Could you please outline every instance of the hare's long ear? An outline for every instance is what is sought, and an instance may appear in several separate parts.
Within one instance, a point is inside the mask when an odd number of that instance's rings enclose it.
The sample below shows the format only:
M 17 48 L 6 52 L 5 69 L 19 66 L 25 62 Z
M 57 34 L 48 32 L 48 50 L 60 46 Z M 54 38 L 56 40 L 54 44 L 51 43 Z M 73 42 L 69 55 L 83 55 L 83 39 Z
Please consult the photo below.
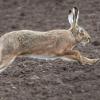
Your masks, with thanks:
M 79 13 L 79 11 L 77 7 L 72 8 L 75 9 L 75 24 L 78 25 Z
M 69 11 L 68 19 L 71 26 L 71 28 L 75 28 L 78 24 L 79 15 L 79 11 L 77 7 L 75 7 L 70 10 Z

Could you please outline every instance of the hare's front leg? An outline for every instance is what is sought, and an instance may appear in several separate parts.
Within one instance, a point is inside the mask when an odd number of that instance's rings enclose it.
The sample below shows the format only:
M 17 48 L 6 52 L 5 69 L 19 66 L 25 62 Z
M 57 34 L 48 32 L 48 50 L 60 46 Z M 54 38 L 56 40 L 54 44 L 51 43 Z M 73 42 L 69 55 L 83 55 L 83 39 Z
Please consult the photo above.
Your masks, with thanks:
M 82 55 L 81 54 L 79 51 L 75 50 L 67 50 L 65 51 L 64 51 L 62 55 L 65 57 L 75 60 L 76 60 L 83 64 L 83 65 L 87 64 L 91 65 L 97 62 L 99 59 L 90 59 L 86 57 L 85 57 Z

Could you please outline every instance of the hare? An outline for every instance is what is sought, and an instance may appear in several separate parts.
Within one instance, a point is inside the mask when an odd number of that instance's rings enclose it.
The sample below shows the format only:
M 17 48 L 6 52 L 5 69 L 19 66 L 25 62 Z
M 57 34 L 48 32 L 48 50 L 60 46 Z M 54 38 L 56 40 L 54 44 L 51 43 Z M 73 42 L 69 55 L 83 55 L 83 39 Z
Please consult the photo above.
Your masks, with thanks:
M 91 38 L 89 34 L 85 31 L 85 29 L 79 26 L 78 23 L 79 15 L 79 11 L 77 7 L 73 7 L 69 12 L 68 19 L 70 24 L 70 28 L 68 30 L 62 29 L 52 30 L 44 32 L 37 31 L 25 30 L 14 31 L 7 33 L 2 36 L 1 35 L 0 42 L 0 72 L 1 72 L 8 67 L 8 66 L 17 56 L 25 53 L 26 54 L 30 53 L 34 55 L 40 55 L 55 56 L 59 57 L 62 59 L 64 58 L 66 61 L 68 57 L 69 58 L 78 61 L 82 64 L 89 64 L 91 65 L 97 62 L 100 59 L 90 59 L 86 57 L 85 57 L 78 51 L 72 49 L 79 43 L 85 44 L 89 43 Z

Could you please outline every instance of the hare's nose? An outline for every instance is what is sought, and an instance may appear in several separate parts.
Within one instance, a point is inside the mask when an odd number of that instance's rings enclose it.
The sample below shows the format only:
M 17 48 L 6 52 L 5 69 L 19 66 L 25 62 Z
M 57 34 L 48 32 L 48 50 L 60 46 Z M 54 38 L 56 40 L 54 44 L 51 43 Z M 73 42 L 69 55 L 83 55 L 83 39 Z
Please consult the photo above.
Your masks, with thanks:
M 88 37 L 89 42 L 91 42 L 91 37 Z

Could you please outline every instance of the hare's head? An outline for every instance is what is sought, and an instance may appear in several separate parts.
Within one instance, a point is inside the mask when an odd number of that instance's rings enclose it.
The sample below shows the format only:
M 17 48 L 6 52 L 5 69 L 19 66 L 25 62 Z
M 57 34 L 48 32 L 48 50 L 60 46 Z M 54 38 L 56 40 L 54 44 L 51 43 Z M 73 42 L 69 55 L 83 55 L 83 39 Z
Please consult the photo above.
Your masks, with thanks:
M 81 43 L 84 45 L 90 42 L 91 37 L 90 36 L 86 30 L 78 25 L 79 13 L 79 11 L 77 7 L 75 7 L 70 10 L 69 11 L 68 19 L 70 24 L 71 25 L 70 30 L 73 34 L 75 37 L 76 42 Z

